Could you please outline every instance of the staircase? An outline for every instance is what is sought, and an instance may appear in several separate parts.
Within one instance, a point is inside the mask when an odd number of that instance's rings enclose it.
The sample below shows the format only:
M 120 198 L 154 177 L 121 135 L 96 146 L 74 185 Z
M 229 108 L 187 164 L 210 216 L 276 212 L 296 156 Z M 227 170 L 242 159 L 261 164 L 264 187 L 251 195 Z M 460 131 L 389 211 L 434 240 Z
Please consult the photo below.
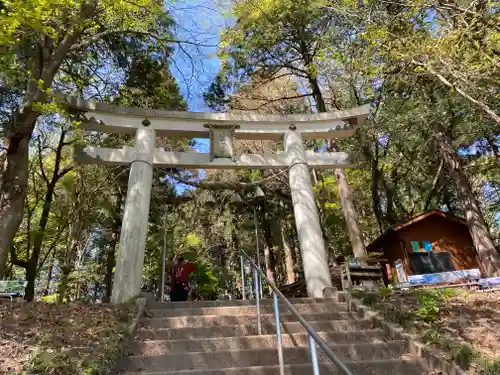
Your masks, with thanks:
M 154 317 L 142 319 L 135 339 L 127 350 L 128 355 L 120 360 L 117 367 L 118 373 L 129 375 L 279 375 L 278 359 L 272 299 L 263 299 L 261 303 L 262 335 L 257 334 L 255 301 L 220 301 L 210 302 L 150 303 L 147 310 Z M 387 375 L 392 374 L 421 375 L 427 372 L 407 352 L 407 344 L 403 341 L 388 340 L 383 330 L 375 326 L 371 321 L 361 320 L 348 310 L 347 304 L 335 299 L 305 299 L 289 299 L 300 313 L 355 375 Z M 308 346 L 308 337 L 303 327 L 289 314 L 284 306 L 280 305 L 284 359 L 286 375 L 304 375 L 313 373 Z M 318 347 L 321 374 L 341 374 Z

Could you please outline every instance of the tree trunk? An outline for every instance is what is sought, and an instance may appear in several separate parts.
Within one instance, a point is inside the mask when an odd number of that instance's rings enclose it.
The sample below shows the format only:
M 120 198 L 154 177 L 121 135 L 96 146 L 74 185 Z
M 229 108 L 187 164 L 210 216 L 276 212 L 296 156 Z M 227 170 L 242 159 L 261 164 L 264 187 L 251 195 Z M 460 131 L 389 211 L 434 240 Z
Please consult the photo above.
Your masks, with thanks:
M 266 270 L 266 275 L 273 283 L 275 280 L 275 271 L 273 265 L 274 263 L 272 257 L 273 259 L 273 252 L 267 241 L 265 241 L 264 246 L 264 254 Z
M 11 279 L 13 275 L 12 276 L 13 270 L 13 263 L 11 263 L 7 268 L 6 274 L 5 275 L 5 279 L 7 280 Z
M 62 274 L 61 278 L 59 282 L 59 288 L 57 296 L 56 303 L 59 305 L 63 303 L 67 293 L 68 281 L 71 270 L 69 267 L 64 266 L 62 269 Z
M 25 300 L 29 302 L 33 301 L 35 296 L 35 285 L 37 270 L 37 264 L 32 261 L 34 260 L 30 259 L 31 260 L 26 263 L 26 275 L 27 285 L 25 289 Z
M 32 62 L 32 67 L 33 76 L 28 82 L 22 104 L 19 109 L 14 112 L 8 123 L 4 124 L 4 133 L 7 140 L 6 156 L 1 165 L 0 192 L 0 280 L 4 277 L 7 258 L 15 235 L 22 222 L 24 211 L 24 206 L 27 193 L 29 166 L 29 142 L 36 123 L 41 113 L 38 105 L 47 102 L 47 89 L 51 88 L 54 79 L 61 65 L 75 42 L 80 38 L 85 29 L 75 27 L 62 37 L 57 47 L 53 49 L 54 41 L 47 36 L 42 43 L 38 43 L 34 46 L 37 57 Z M 89 17 L 96 7 L 89 7 L 82 13 L 82 17 Z M 40 88 L 38 82 L 43 82 Z
M 433 135 L 434 144 L 443 159 L 446 166 L 455 183 L 457 190 L 457 194 L 465 213 L 467 224 L 483 270 L 489 276 L 500 276 L 500 256 L 496 250 L 491 236 L 486 224 L 484 217 L 480 209 L 479 204 L 473 192 L 467 176 L 461 165 L 456 153 L 451 144 L 451 140 L 443 132 L 439 132 Z
M 273 242 L 271 230 L 271 225 L 269 221 L 265 211 L 261 209 L 261 219 L 259 220 L 261 224 L 263 229 L 264 239 L 264 255 L 266 270 L 266 275 L 270 281 L 275 282 L 275 265 L 276 267 L 275 256 L 273 246 Z
M 151 278 L 150 278 L 147 283 L 147 288 L 146 292 L 149 293 L 153 292 L 154 294 L 155 288 L 155 279 Z M 107 302 L 109 302 L 108 300 Z
M 50 289 L 51 281 L 53 273 L 53 264 L 54 260 L 52 258 L 51 261 L 48 267 L 47 278 L 46 286 L 45 288 L 44 295 L 46 296 L 50 294 Z
M 381 175 L 378 167 L 379 157 L 379 145 L 378 140 L 374 140 L 374 148 L 373 153 L 368 145 L 363 147 L 363 152 L 367 158 L 367 159 L 371 159 L 371 191 L 373 211 L 375 215 L 379 229 L 380 234 L 384 233 L 383 232 L 383 221 L 382 214 L 380 197 L 379 192 L 379 183 Z
M 47 226 L 55 189 L 58 180 L 71 170 L 71 167 L 67 168 L 60 172 L 59 171 L 62 159 L 62 153 L 64 145 L 64 141 L 66 132 L 62 130 L 55 155 L 54 168 L 52 176 L 50 180 L 48 179 L 43 171 L 43 163 L 40 159 L 40 167 L 43 173 L 42 173 L 47 184 L 47 190 L 45 196 L 41 215 L 38 227 L 33 244 L 33 249 L 30 257 L 28 261 L 28 266 L 34 265 L 34 272 L 31 270 L 26 272 L 26 278 L 28 282 L 28 286 L 31 285 L 34 287 L 40 253 L 45 235 L 45 230 Z M 31 301 L 34 296 L 34 290 L 33 288 L 33 293 L 26 291 L 26 301 Z
M 358 224 L 356 212 L 355 208 L 345 174 L 342 169 L 334 169 L 335 176 L 338 182 L 339 193 L 343 212 L 352 246 L 354 257 L 359 258 L 363 258 L 367 253 L 364 244 L 363 235 Z
M 117 239 L 113 238 L 110 244 L 107 252 L 106 261 L 106 273 L 105 277 L 106 293 L 105 297 L 103 298 L 103 302 L 108 303 L 110 302 L 111 298 L 113 282 L 113 270 L 115 266 L 116 262 L 115 251 L 117 243 Z
M 426 212 L 431 206 L 433 199 L 438 193 L 439 187 L 439 183 L 441 179 L 442 173 L 444 166 L 444 160 L 441 160 L 437 169 L 435 177 L 434 176 L 432 187 L 425 201 L 423 211 Z
M 285 221 L 281 221 L 281 237 L 283 245 L 284 251 L 284 260 L 286 273 L 287 283 L 291 284 L 295 283 L 295 276 L 293 256 L 293 251 L 291 247 L 288 239 L 288 235 Z
M 340 199 L 342 210 L 346 223 L 352 246 L 353 255 L 357 258 L 363 257 L 367 254 L 364 244 L 363 236 L 359 225 L 352 197 L 345 174 L 344 169 L 335 169 L 334 172 L 339 187 Z M 316 103 L 317 111 L 320 112 L 326 112 L 327 110 L 326 105 L 316 78 L 311 76 L 309 80 Z M 330 139 L 328 143 L 328 151 L 330 152 L 334 151 L 338 153 L 339 149 L 334 139 Z
M 6 266 L 9 252 L 15 235 L 22 222 L 23 218 L 25 200 L 27 193 L 29 166 L 29 142 L 31 130 L 29 134 L 8 140 L 7 153 L 2 166 L 2 175 L 0 181 L 0 280 L 5 279 Z M 31 129 L 34 125 L 35 118 L 32 124 L 28 125 Z
M 106 262 L 106 272 L 105 279 L 106 291 L 106 295 L 104 298 L 104 302 L 110 302 L 112 290 L 113 276 L 113 270 L 116 264 L 116 255 L 115 257 L 116 248 L 119 238 L 120 229 L 121 223 L 121 208 L 123 199 L 123 195 L 121 191 L 118 191 L 115 197 L 116 198 L 114 210 L 114 218 L 112 228 L 112 239 L 107 253 Z
M 92 302 L 95 303 L 96 303 L 96 302 L 98 295 L 99 282 L 96 280 L 94 283 L 94 290 Z
M 70 237 L 67 243 L 66 250 L 62 264 L 62 272 L 63 274 L 59 285 L 59 289 L 57 299 L 57 304 L 61 304 L 66 296 L 67 290 L 68 278 L 73 268 L 73 259 L 77 251 L 81 234 L 79 231 L 80 227 L 78 219 L 76 222 L 72 224 L 70 232 Z M 79 217 L 78 213 L 74 216 Z M 78 292 L 78 285 L 77 287 L 77 294 Z

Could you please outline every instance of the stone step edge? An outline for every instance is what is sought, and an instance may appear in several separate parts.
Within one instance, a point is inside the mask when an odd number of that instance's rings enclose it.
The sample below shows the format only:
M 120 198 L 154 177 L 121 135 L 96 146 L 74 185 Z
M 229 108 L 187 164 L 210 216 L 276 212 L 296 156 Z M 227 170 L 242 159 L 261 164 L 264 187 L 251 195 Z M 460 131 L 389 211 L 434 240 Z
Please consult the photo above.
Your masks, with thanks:
M 407 342 L 404 340 L 390 340 L 392 341 L 380 342 L 370 342 L 368 343 L 364 342 L 360 343 L 340 344 L 333 344 L 328 346 L 335 354 L 335 350 L 346 347 L 348 348 L 354 345 L 360 347 L 377 346 L 381 346 L 391 344 L 396 344 L 407 345 Z M 208 354 L 212 355 L 214 352 L 201 351 L 203 352 L 187 352 L 175 353 L 152 355 L 131 355 L 126 357 L 132 359 L 145 357 L 147 358 L 170 357 L 174 356 L 177 357 L 180 355 L 187 356 L 194 356 L 202 354 Z M 274 347 L 272 348 L 254 348 L 248 349 L 226 350 L 221 350 L 217 351 L 217 355 L 226 354 L 239 353 L 268 352 L 278 350 Z M 284 347 L 284 349 L 304 349 L 307 347 Z M 318 347 L 317 350 L 322 352 L 322 349 Z
M 150 303 L 154 304 L 168 306 L 183 306 L 191 304 L 198 304 L 196 303 L 205 304 L 209 304 L 225 306 L 236 306 L 255 305 L 255 299 L 248 299 L 246 300 L 237 299 L 229 301 L 227 300 L 213 301 L 206 300 L 194 301 L 172 302 L 163 302 L 155 301 Z M 328 297 L 322 298 L 309 297 L 301 298 L 292 297 L 287 300 L 293 304 L 297 304 L 311 302 L 320 303 L 327 302 L 331 302 L 344 303 L 344 301 L 339 301 L 335 298 Z M 273 303 L 274 299 L 272 298 L 261 298 L 260 301 L 265 304 L 269 303 Z M 280 303 L 284 303 L 283 302 L 280 298 Z
M 233 339 L 251 339 L 261 337 L 267 338 L 276 337 L 275 333 L 270 334 L 237 336 L 217 337 L 206 337 L 194 339 L 165 340 L 140 340 L 136 339 L 133 341 L 140 343 L 185 343 L 195 341 L 204 341 L 208 342 L 216 340 Z M 385 330 L 378 328 L 374 329 L 370 329 L 355 331 L 317 331 L 316 333 L 320 335 L 323 334 L 340 334 L 338 335 L 347 334 L 376 333 L 385 334 Z M 292 338 L 299 336 L 306 336 L 308 333 L 292 333 Z M 291 335 L 285 332 L 282 332 L 281 336 Z M 351 343 L 367 343 L 365 342 L 359 342 L 355 341 Z M 398 340 L 391 340 L 394 341 L 400 341 Z
M 170 328 L 157 328 L 139 327 L 138 330 L 143 331 L 153 331 L 160 332 L 172 330 L 179 331 L 177 330 L 210 329 L 216 328 L 239 327 L 255 327 L 257 323 L 256 319 L 255 323 L 243 324 L 235 324 L 220 326 L 194 327 Z M 353 317 L 353 319 L 340 319 L 330 320 L 312 321 L 308 321 L 309 324 L 327 323 L 336 322 L 349 322 L 364 323 L 369 324 L 372 322 L 361 319 Z M 286 322 L 281 323 L 288 324 L 300 324 L 300 321 L 290 321 Z M 267 325 L 275 325 L 275 322 L 263 322 Z M 237 336 L 240 337 L 247 337 L 245 336 Z M 227 337 L 232 337 L 231 335 Z
M 236 310 L 245 309 L 249 308 L 256 309 L 256 305 L 221 305 L 217 306 L 205 306 L 193 307 L 179 308 L 181 307 L 174 308 L 166 307 L 162 308 L 158 308 L 155 306 L 147 307 L 147 312 L 166 311 L 178 311 L 180 314 L 183 311 L 189 311 L 211 309 L 219 309 Z M 331 306 L 333 310 L 335 306 L 343 307 L 341 311 L 347 311 L 347 307 L 349 306 L 345 303 L 319 302 L 312 304 L 294 304 L 293 307 L 302 306 L 322 306 L 324 305 Z M 262 304 L 259 308 L 273 308 L 272 304 Z M 285 305 L 281 304 L 279 306 L 284 310 L 289 311 Z
M 141 322 L 148 322 L 154 320 L 175 320 L 181 318 L 197 319 L 212 318 L 224 318 L 228 317 L 235 318 L 249 318 L 251 317 L 256 319 L 256 314 L 248 315 L 249 314 L 241 315 L 228 315 L 208 314 L 206 315 L 187 315 L 156 317 L 145 317 L 141 319 Z M 357 317 L 354 312 L 346 311 L 336 311 L 334 312 L 321 312 L 301 313 L 301 315 L 306 316 L 337 314 L 341 314 L 350 316 Z M 260 313 L 261 317 L 270 317 L 274 318 L 274 313 L 269 313 Z M 280 317 L 283 316 L 295 316 L 291 313 L 287 312 L 288 313 L 280 313 Z M 331 319 L 333 321 L 340 319 Z M 285 323 L 289 323 L 292 321 L 288 321 Z M 148 310 L 150 312 L 155 310 Z M 156 310 L 157 311 L 164 311 L 162 310 Z
M 168 371 L 150 372 L 126 372 L 120 375 L 169 375 L 173 374 L 178 375 L 201 375 L 208 371 L 212 372 L 219 371 L 240 371 L 244 369 L 262 370 L 271 369 L 279 369 L 278 364 L 273 366 L 259 366 L 237 367 L 210 369 L 197 369 Z M 348 367 L 355 365 L 366 365 L 389 364 L 396 364 L 403 363 L 419 365 L 419 361 L 414 358 L 397 358 L 393 359 L 371 360 L 347 361 L 342 362 Z M 284 368 L 305 368 L 309 369 L 313 365 L 309 364 L 299 364 L 289 365 L 285 364 Z M 319 365 L 328 365 L 336 367 L 332 361 L 324 361 L 319 361 Z

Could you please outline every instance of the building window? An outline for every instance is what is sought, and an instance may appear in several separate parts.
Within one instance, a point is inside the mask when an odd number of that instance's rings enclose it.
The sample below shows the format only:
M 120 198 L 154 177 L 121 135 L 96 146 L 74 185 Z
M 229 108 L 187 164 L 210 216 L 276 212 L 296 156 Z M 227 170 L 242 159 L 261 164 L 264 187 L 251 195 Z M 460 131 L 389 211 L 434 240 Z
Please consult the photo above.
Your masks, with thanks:
M 411 270 L 414 275 L 418 275 L 425 274 L 447 272 L 455 271 L 455 267 L 450 254 L 446 252 L 439 253 L 429 252 L 423 253 L 409 253 L 408 256 Z

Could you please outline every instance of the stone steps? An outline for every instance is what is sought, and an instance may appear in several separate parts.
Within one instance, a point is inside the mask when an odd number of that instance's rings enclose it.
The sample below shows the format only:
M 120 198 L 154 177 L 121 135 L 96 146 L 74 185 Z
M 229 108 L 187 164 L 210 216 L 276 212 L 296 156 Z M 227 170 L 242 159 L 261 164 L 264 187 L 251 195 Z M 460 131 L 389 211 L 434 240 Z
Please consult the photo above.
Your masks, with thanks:
M 131 355 L 156 355 L 173 353 L 196 352 L 229 351 L 233 350 L 257 348 L 276 348 L 276 334 L 270 334 L 268 335 L 259 335 L 239 337 L 205 338 L 201 338 L 194 340 L 163 340 L 135 341 L 127 348 L 127 352 Z M 317 332 L 326 342 L 332 344 L 341 343 L 348 344 L 364 342 L 387 342 L 384 330 L 379 329 L 372 330 L 345 332 Z M 308 347 L 308 335 L 304 333 L 300 333 L 290 335 L 286 334 L 282 335 L 282 343 L 284 347 Z
M 172 328 L 150 329 L 142 327 L 138 330 L 137 334 L 138 340 L 183 340 L 190 339 L 194 340 L 202 338 L 249 336 L 258 335 L 256 323 L 253 324 L 222 326 L 191 328 Z M 310 325 L 317 331 L 333 332 L 352 331 L 357 331 L 376 328 L 372 322 L 357 320 L 336 320 L 332 321 L 325 321 L 315 322 L 309 321 Z M 288 322 L 282 324 L 282 333 L 285 334 L 306 332 L 299 322 Z M 262 334 L 272 334 L 276 332 L 275 324 L 268 322 L 262 322 Z
M 148 305 L 148 312 L 155 317 L 168 317 L 191 316 L 219 315 L 223 316 L 250 315 L 256 315 L 256 306 L 244 306 L 219 305 L 220 306 L 192 307 L 188 307 L 183 309 L 178 307 L 150 308 Z M 347 311 L 347 306 L 344 304 L 335 304 L 327 302 L 317 302 L 309 304 L 305 303 L 294 304 L 294 306 L 300 314 L 323 313 L 338 312 Z M 261 307 L 261 314 L 273 314 L 273 304 L 266 304 Z M 284 305 L 280 305 L 280 312 L 283 314 L 290 314 Z
M 389 359 L 385 360 L 363 361 L 349 361 L 345 362 L 346 366 L 352 371 L 353 375 L 421 375 L 425 374 L 425 370 L 421 368 L 417 362 L 412 360 L 398 359 Z M 127 372 L 123 375 L 280 375 L 279 366 L 252 366 L 243 368 L 241 367 L 210 369 L 196 369 L 177 371 L 134 372 Z M 285 375 L 308 375 L 312 374 L 312 367 L 310 363 L 293 365 L 285 364 Z M 342 375 L 331 363 L 320 363 L 320 375 Z
M 229 301 L 220 300 L 216 301 L 196 301 L 182 302 L 168 303 L 154 302 L 148 303 L 148 309 L 158 309 L 181 310 L 193 308 L 220 307 L 235 307 L 256 306 L 256 300 L 233 300 Z M 292 298 L 288 300 L 293 304 L 302 304 L 331 303 L 333 299 L 315 298 Z M 273 305 L 273 298 L 265 298 L 260 300 L 260 305 Z M 280 305 L 284 305 L 283 304 L 280 300 Z
M 278 360 L 272 299 L 262 300 L 261 312 L 262 322 L 262 335 L 257 335 L 257 325 L 255 301 L 218 301 L 186 302 L 165 304 L 159 303 L 148 303 L 148 317 L 142 320 L 134 341 L 127 348 L 127 356 L 122 358 L 117 365 L 117 373 L 129 375 L 279 375 Z M 361 320 L 357 314 L 349 312 L 347 303 L 342 303 L 340 295 L 333 299 L 292 299 L 293 305 L 327 343 L 335 354 L 344 362 L 354 375 L 421 375 L 426 373 L 415 360 L 407 355 L 408 349 L 406 342 L 388 339 L 386 332 L 370 320 Z M 308 346 L 308 335 L 300 323 L 280 303 L 280 311 L 285 369 L 285 375 L 301 375 L 312 374 L 311 361 Z M 321 375 L 341 375 L 324 353 L 318 348 Z
M 210 352 L 199 352 L 177 353 L 153 356 L 131 356 L 123 358 L 121 364 L 122 368 L 134 372 L 177 371 L 195 369 L 213 369 L 238 367 L 269 366 L 278 365 L 277 349 L 273 348 L 262 348 L 241 350 Z M 338 344 L 330 346 L 333 352 L 343 361 L 355 361 L 385 359 L 397 359 L 406 352 L 406 344 L 403 340 L 384 343 Z M 299 364 L 305 364 L 310 362 L 310 356 L 308 348 L 283 348 L 285 363 L 290 365 Z M 320 349 L 317 354 L 320 360 L 324 361 L 329 360 Z
M 172 328 L 193 328 L 221 326 L 256 324 L 257 318 L 256 313 L 251 315 L 222 316 L 218 315 L 188 316 L 174 317 L 161 317 L 146 319 L 142 321 L 141 325 L 151 329 Z M 350 312 L 343 311 L 341 312 L 315 313 L 303 314 L 303 317 L 308 321 L 348 320 L 354 316 Z M 297 320 L 292 314 L 282 314 L 280 317 L 282 322 L 296 322 Z M 261 314 L 261 321 L 274 323 L 274 314 Z

